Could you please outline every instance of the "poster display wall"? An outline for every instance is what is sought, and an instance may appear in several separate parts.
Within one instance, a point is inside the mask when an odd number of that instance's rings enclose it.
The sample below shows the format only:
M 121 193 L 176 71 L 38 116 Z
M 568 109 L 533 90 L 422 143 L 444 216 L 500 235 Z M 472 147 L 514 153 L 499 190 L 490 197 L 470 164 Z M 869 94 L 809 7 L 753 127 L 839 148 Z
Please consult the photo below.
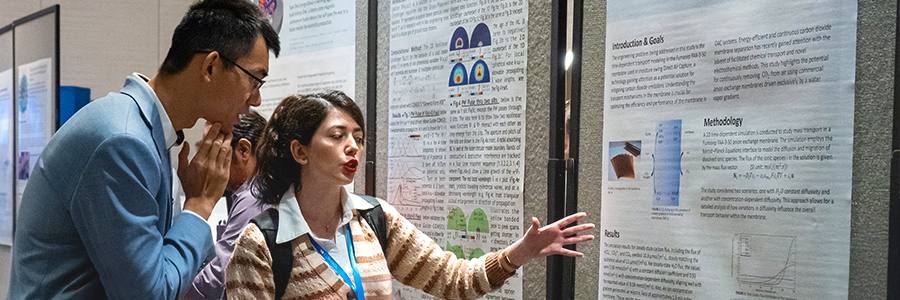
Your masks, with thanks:
M 12 109 L 14 84 L 13 79 L 13 69 L 8 69 L 0 72 L 0 171 L 0 204 L 0 244 L 5 245 L 12 245 L 13 223 L 13 215 L 12 211 L 13 205 L 13 188 L 14 184 L 13 175 L 13 152 L 12 129 L 13 121 Z
M 342 91 L 355 101 L 355 67 L 356 1 L 266 0 L 256 1 L 278 34 L 281 44 L 281 52 L 278 58 L 271 56 L 269 74 L 260 90 L 262 104 L 255 110 L 268 119 L 277 104 L 288 95 L 297 94 L 307 94 L 332 90 Z
M 601 222 L 600 299 L 840 299 L 848 296 L 854 96 L 857 3 L 842 1 L 708 1 L 704 3 L 649 1 L 608 1 L 604 105 L 604 165 Z
M 45 58 L 28 63 L 19 65 L 18 72 L 17 100 L 15 109 L 17 118 L 17 138 L 15 158 L 16 170 L 15 178 L 16 186 L 16 203 L 18 208 L 22 194 L 30 176 L 32 170 L 42 151 L 54 132 L 55 120 L 54 104 L 55 100 L 52 93 L 51 71 L 53 67 L 51 58 Z
M 420 2 L 397 1 L 391 2 L 389 72 L 389 124 L 387 201 L 446 251 L 454 253 L 458 258 L 475 259 L 502 249 L 516 240 L 525 232 L 522 223 L 524 160 L 528 3 L 521 0 L 466 0 L 445 2 L 433 1 Z M 521 271 L 500 290 L 485 297 L 489 299 L 522 299 Z M 411 299 L 434 298 L 395 281 L 394 299 Z

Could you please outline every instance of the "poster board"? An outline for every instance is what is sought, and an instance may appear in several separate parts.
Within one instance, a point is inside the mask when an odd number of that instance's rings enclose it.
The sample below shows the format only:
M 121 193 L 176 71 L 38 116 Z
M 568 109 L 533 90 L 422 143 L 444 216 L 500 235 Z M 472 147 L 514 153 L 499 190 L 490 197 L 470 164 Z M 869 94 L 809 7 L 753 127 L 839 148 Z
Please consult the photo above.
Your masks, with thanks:
M 387 201 L 421 230 L 430 236 L 442 249 L 455 253 L 457 257 L 471 259 L 502 249 L 519 238 L 524 231 L 523 222 L 525 167 L 527 93 L 529 45 L 529 4 L 522 1 L 459 1 L 455 2 L 437 2 L 419 6 L 399 2 L 391 3 L 390 10 L 387 122 Z M 517 274 L 500 290 L 488 296 L 499 299 L 523 299 L 522 277 Z M 395 283 L 395 297 L 406 299 L 429 297 L 420 291 Z
M 3 55 L 0 59 L 0 245 L 12 245 L 14 216 L 13 209 L 14 183 L 13 176 L 14 172 L 13 155 L 13 139 L 14 119 L 12 114 L 14 87 L 13 60 L 12 51 L 2 51 Z M 13 49 L 13 37 L 12 26 L 0 28 L 0 49 Z
M 16 125 L 15 152 L 14 152 L 16 204 L 17 208 L 31 172 L 44 147 L 58 127 L 59 75 L 59 6 L 55 5 L 14 22 L 15 91 L 14 104 Z
M 260 87 L 261 105 L 254 109 L 268 120 L 275 108 L 286 96 L 296 94 L 309 94 L 333 90 L 342 91 L 359 105 L 361 109 L 365 109 L 364 101 L 356 98 L 356 47 L 357 29 L 356 25 L 357 11 L 355 1 L 313 1 L 291 0 L 283 1 L 257 0 L 255 1 L 278 34 L 281 44 L 281 53 L 276 59 L 270 52 L 269 65 L 269 74 L 266 79 L 266 84 Z M 354 192 L 354 182 L 345 186 L 348 192 Z
M 609 2 L 607 8 L 605 58 L 603 156 L 599 299 L 620 297 L 755 298 L 803 299 L 848 297 L 850 258 L 851 175 L 853 157 L 857 3 L 773 2 L 736 3 L 721 1 L 699 5 L 645 1 L 639 3 Z
M 255 110 L 268 119 L 274 109 L 284 97 L 294 94 L 307 94 L 331 90 L 342 91 L 355 101 L 356 64 L 355 60 L 356 32 L 356 3 L 352 1 L 269 1 L 256 1 L 278 34 L 281 42 L 281 52 L 279 58 L 270 57 L 269 75 L 260 90 L 262 104 Z

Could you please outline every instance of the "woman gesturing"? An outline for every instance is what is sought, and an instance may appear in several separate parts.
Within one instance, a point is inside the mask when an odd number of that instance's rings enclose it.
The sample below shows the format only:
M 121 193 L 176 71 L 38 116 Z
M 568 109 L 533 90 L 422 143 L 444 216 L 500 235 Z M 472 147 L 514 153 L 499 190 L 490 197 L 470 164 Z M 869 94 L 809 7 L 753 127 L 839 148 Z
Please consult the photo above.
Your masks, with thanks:
M 557 254 L 580 257 L 581 253 L 563 248 L 563 246 L 593 239 L 591 235 L 577 236 L 579 232 L 593 228 L 591 223 L 564 228 L 586 215 L 580 212 L 542 228 L 535 217 L 525 236 L 503 250 L 471 260 L 458 259 L 451 252 L 443 250 L 386 202 L 348 193 L 343 186 L 352 182 L 364 148 L 364 123 L 362 115 L 355 103 L 341 92 L 290 96 L 280 103 L 273 113 L 259 144 L 257 187 L 262 201 L 278 205 L 259 217 L 246 228 L 236 244 L 234 253 L 226 271 L 226 291 L 229 299 L 391 299 L 391 278 L 441 298 L 452 299 L 473 299 L 497 289 L 523 264 L 532 259 Z M 382 212 L 371 212 L 377 207 L 383 211 L 383 225 L 365 218 Z M 278 276 L 285 260 L 290 260 L 289 275 Z M 287 249 L 280 256 L 274 248 Z M 264 220 L 275 220 L 273 225 Z

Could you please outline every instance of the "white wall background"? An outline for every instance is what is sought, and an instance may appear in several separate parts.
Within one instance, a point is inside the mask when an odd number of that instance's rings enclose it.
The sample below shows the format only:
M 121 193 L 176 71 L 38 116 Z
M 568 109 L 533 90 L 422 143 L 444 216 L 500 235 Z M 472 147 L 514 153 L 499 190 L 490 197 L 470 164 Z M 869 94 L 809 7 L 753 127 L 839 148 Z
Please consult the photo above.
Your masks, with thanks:
M 92 100 L 120 90 L 127 76 L 134 72 L 139 72 L 151 77 L 155 75 L 169 48 L 172 33 L 193 0 L 101 0 L 89 1 L 67 0 L 47 1 L 39 0 L 0 0 L 0 28 L 20 18 L 56 4 L 60 4 L 60 84 L 91 88 Z M 11 248 L 7 246 L 0 246 L 0 299 L 5 299 L 9 288 Z M 186 133 L 188 140 L 197 140 L 202 132 L 195 130 Z M 11 51 L 0 48 L 0 52 Z M 180 149 L 173 149 L 174 154 Z

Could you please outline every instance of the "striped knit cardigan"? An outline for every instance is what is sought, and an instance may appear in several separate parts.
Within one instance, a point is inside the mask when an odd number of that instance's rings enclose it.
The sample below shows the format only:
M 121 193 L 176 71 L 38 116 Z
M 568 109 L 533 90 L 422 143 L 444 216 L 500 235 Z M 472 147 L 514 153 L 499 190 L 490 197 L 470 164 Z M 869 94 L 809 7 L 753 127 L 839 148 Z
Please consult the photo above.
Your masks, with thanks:
M 383 200 L 379 200 L 386 214 L 388 243 L 385 258 L 376 236 L 365 220 L 361 219 L 356 211 L 350 223 L 356 260 L 367 300 L 392 299 L 392 277 L 405 284 L 443 299 L 474 299 L 499 288 L 513 273 L 508 273 L 500 266 L 498 253 L 491 253 L 474 260 L 457 259 L 451 252 L 441 250 L 435 242 L 419 230 Z M 226 269 L 226 291 L 229 299 L 273 299 L 276 292 L 271 268 L 272 259 L 263 235 L 255 224 L 249 224 L 237 241 L 233 255 Z M 351 289 L 329 266 L 311 244 L 308 233 L 292 240 L 293 266 L 283 299 L 349 299 L 354 296 Z

